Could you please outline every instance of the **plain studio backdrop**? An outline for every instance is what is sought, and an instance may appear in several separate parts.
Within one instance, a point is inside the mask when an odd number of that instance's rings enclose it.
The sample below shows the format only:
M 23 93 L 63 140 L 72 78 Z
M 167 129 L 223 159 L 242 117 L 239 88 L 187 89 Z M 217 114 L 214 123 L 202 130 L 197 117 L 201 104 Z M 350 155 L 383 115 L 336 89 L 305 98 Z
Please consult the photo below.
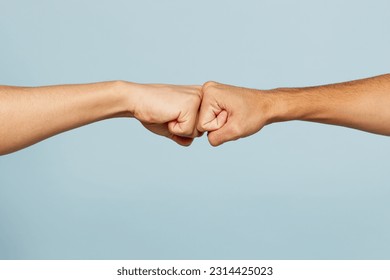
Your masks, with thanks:
M 390 177 L 389 173 L 390 138 L 339 127 L 300 122 L 273 124 L 254 136 L 214 148 L 209 145 L 206 137 L 196 140 L 191 147 L 183 148 L 146 130 L 134 119 L 113 119 L 64 133 L 21 151 L 0 158 L 0 259 L 386 259 L 390 258 Z M 0 84 L 32 86 L 122 79 L 143 83 L 201 84 L 208 80 L 263 89 L 292 86 L 304 86 L 331 83 L 383 74 L 390 71 L 390 1 L 385 1 L 154 1 L 8 1 L 0 0 Z

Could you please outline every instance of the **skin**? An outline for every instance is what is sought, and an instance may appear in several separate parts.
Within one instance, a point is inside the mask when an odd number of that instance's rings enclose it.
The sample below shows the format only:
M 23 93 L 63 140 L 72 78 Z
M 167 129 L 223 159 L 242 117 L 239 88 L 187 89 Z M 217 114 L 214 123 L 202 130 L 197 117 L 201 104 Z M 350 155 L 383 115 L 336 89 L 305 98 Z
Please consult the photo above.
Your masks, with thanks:
M 167 137 L 184 146 L 190 145 L 194 138 L 201 135 L 196 128 L 198 112 L 201 100 L 201 86 L 150 85 L 138 84 L 120 81 L 89 84 L 49 86 L 45 87 L 22 87 L 0 86 L 0 155 L 8 154 L 26 147 L 59 133 L 101 120 L 118 117 L 135 117 L 149 130 L 159 135 Z
M 207 82 L 202 86 L 184 86 L 153 84 L 140 84 L 118 81 L 78 85 L 65 85 L 41 87 L 22 87 L 0 86 L 0 155 L 7 154 L 21 149 L 62 132 L 108 118 L 121 117 L 137 118 L 149 130 L 159 135 L 167 137 L 184 146 L 190 145 L 195 137 L 201 136 L 203 132 L 207 132 L 210 145 L 217 146 L 227 142 L 251 135 L 259 131 L 266 125 L 276 122 L 295 120 L 309 121 L 348 127 L 379 134 L 390 136 L 390 74 L 371 78 L 336 84 L 302 88 L 279 88 L 271 90 L 257 90 L 211 82 Z
M 203 87 L 203 98 L 199 114 L 198 131 L 208 131 L 208 138 L 211 145 L 217 146 L 227 142 L 251 135 L 259 131 L 266 125 L 277 122 L 296 120 L 308 121 L 343 126 L 378 134 L 390 136 L 390 74 L 387 74 L 371 78 L 336 84 L 302 88 L 279 88 L 271 90 L 260 90 L 238 87 L 212 82 L 205 83 Z

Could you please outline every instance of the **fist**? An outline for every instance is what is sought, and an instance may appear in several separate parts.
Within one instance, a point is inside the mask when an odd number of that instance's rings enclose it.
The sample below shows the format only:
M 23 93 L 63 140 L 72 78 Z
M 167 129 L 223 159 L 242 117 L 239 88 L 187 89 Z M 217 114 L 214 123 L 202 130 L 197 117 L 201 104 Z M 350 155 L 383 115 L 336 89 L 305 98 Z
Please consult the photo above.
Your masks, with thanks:
M 133 116 L 139 120 L 147 129 L 159 135 L 167 137 L 184 146 L 189 146 L 192 142 L 194 138 L 203 135 L 197 129 L 198 112 L 202 98 L 201 86 L 188 86 L 166 85 L 161 84 L 141 85 L 138 84 L 133 97 L 132 104 L 135 104 L 133 111 Z
M 228 141 L 236 140 L 253 134 L 259 131 L 263 126 L 267 124 L 269 117 L 270 99 L 266 92 L 258 90 L 232 86 L 213 82 L 207 82 L 202 86 L 203 97 L 200 110 L 197 130 L 201 132 L 208 131 L 208 139 L 211 145 L 216 146 L 220 145 Z

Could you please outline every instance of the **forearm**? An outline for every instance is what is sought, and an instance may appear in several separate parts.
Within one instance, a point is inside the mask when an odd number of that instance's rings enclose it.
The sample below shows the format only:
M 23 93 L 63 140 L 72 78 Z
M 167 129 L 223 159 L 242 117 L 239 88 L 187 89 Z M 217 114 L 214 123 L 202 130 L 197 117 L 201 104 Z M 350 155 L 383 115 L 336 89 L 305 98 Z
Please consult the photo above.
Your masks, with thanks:
M 75 85 L 67 85 L 40 87 L 16 87 L 0 86 L 0 154 L 4 154 L 12 152 L 28 146 L 59 133 L 94 122 L 105 119 L 115 117 L 129 116 L 131 110 L 127 101 L 127 83 L 121 82 L 104 82 L 102 83 Z
M 302 120 L 344 126 L 384 135 L 390 135 L 390 74 L 349 82 L 315 87 L 299 88 L 281 88 L 269 91 L 272 106 L 269 123 L 274 122 L 294 120 Z

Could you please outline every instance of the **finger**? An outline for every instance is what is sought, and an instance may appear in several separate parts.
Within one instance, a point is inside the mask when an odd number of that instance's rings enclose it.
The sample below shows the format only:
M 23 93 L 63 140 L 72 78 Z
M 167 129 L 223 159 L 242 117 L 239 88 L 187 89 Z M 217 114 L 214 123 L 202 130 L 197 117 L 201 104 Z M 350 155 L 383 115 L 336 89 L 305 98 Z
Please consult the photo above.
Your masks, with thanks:
M 213 131 L 221 128 L 227 122 L 228 114 L 225 110 L 221 111 L 222 112 L 217 113 L 210 111 L 209 112 L 208 117 L 205 117 L 200 125 L 201 132 L 202 131 Z
M 213 131 L 218 129 L 222 127 L 227 121 L 228 115 L 227 111 L 223 110 L 216 104 L 213 105 L 209 103 L 208 103 L 206 99 L 201 105 L 197 127 L 198 130 L 202 132 L 207 131 Z
M 193 138 L 197 137 L 201 137 L 204 133 L 204 132 L 198 130 L 197 125 L 199 123 L 199 115 L 200 109 L 199 107 L 195 123 L 196 125 L 194 128 L 193 137 Z
M 196 120 L 194 119 L 195 120 L 184 122 L 180 122 L 176 120 L 169 122 L 168 125 L 169 132 L 175 135 L 183 137 L 192 137 L 194 133 L 194 128 Z M 190 123 L 192 122 L 193 124 Z
M 227 123 L 219 129 L 212 131 L 208 133 L 208 137 L 209 143 L 213 146 L 218 146 L 226 142 L 238 139 L 240 134 L 239 129 L 232 123 Z
M 200 99 L 195 99 L 195 101 L 191 106 L 186 113 L 180 113 L 180 114 L 177 119 L 172 121 L 168 123 L 168 128 L 171 133 L 180 136 L 185 137 L 189 137 L 193 138 L 197 136 L 198 136 L 198 131 L 196 130 L 196 126 L 198 118 L 198 114 L 200 103 Z
M 180 145 L 185 146 L 190 146 L 192 143 L 194 139 L 193 138 L 185 137 L 174 135 L 172 135 L 171 139 Z

